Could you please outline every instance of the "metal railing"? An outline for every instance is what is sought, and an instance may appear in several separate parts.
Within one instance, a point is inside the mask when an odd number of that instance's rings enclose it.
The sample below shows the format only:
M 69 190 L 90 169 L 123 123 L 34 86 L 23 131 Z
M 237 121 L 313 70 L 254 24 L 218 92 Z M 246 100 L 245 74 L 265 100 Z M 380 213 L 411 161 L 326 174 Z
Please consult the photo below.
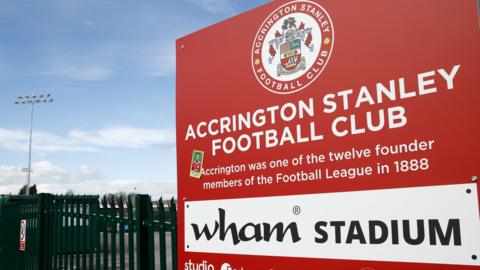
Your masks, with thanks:
M 177 210 L 173 198 L 165 207 L 162 199 L 153 202 L 148 195 L 138 195 L 123 201 L 112 198 L 108 200 L 100 200 L 98 196 L 69 196 L 45 194 L 34 196 L 13 196 L 3 199 L 0 220 L 0 245 L 4 248 L 0 250 L 0 265 L 6 269 L 106 269 L 173 270 L 177 270 Z M 25 247 L 24 251 L 19 249 L 20 220 L 26 220 L 27 224 Z M 155 212 L 154 205 L 158 205 Z

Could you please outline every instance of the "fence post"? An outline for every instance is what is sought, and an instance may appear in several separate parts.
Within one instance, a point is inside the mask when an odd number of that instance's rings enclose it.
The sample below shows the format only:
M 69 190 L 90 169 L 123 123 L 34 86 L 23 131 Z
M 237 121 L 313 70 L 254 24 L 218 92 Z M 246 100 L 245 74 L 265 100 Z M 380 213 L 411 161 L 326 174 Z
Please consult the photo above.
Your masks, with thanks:
M 47 243 L 50 236 L 48 231 L 47 216 L 46 212 L 47 210 L 47 201 L 49 198 L 49 194 L 45 194 L 41 193 L 43 194 L 39 194 L 38 211 L 38 225 L 37 232 L 39 235 L 39 241 L 37 244 L 38 260 L 38 264 L 39 270 L 47 270 L 48 268 L 47 264 L 49 260 L 48 255 L 48 249 L 49 243 Z
M 158 202 L 158 211 L 159 215 L 158 219 L 160 224 L 159 233 L 159 241 L 160 251 L 159 249 L 160 257 L 160 270 L 167 270 L 166 248 L 166 226 L 165 215 L 165 211 L 163 203 L 163 198 L 161 197 Z
M 147 220 L 147 205 L 150 199 L 148 195 L 136 195 L 135 204 L 135 226 L 136 236 L 137 269 L 149 269 L 149 255 L 151 251 L 148 250 L 149 246 L 148 247 L 149 235 L 148 228 L 142 223 Z
M 127 215 L 128 213 L 128 251 L 129 265 L 128 269 L 134 269 L 134 232 L 137 231 L 133 228 L 135 228 L 133 213 L 133 210 L 132 197 L 128 195 L 127 206 L 128 210 Z
M 172 228 L 171 237 L 172 257 L 172 268 L 173 270 L 177 270 L 178 269 L 178 265 L 177 258 L 178 260 L 177 235 L 178 228 L 177 219 L 177 210 L 174 198 L 172 198 L 169 205 L 170 215 Z
M 155 251 L 154 242 L 154 223 L 153 208 L 152 204 L 151 199 L 149 196 L 146 204 L 147 214 L 147 218 L 144 222 L 144 226 L 147 227 L 148 231 L 148 259 L 149 269 L 153 270 L 155 267 L 155 254 L 154 249 Z

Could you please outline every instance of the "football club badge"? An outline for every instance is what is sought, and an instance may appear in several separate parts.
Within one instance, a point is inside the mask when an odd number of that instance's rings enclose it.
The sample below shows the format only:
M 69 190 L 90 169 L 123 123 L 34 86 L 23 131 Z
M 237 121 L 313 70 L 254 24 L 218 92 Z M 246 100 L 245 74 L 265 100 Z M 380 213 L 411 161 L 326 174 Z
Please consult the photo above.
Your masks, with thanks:
M 190 176 L 196 178 L 200 178 L 203 164 L 204 152 L 202 151 L 194 150 L 192 156 L 192 158 L 190 168 Z
M 298 92 L 313 82 L 324 70 L 328 62 L 333 49 L 334 33 L 332 20 L 326 10 L 317 3 L 309 1 L 291 1 L 281 6 L 271 13 L 261 25 L 254 40 L 251 55 L 253 71 L 259 83 L 268 91 L 278 94 L 288 94 Z

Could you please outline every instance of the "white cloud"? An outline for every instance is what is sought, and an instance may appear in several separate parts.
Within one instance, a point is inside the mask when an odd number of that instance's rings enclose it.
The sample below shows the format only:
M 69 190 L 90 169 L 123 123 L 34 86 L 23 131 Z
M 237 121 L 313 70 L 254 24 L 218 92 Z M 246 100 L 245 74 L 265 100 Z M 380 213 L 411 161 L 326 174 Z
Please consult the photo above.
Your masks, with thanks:
M 101 172 L 92 169 L 87 165 L 80 165 L 78 175 L 74 175 L 65 168 L 54 164 L 48 161 L 40 161 L 32 164 L 31 185 L 36 184 L 38 192 L 58 194 L 63 194 L 70 190 L 77 194 L 99 194 L 123 192 L 129 193 L 133 192 L 137 193 L 150 194 L 153 198 L 176 196 L 176 185 L 175 181 L 134 179 L 109 179 L 102 176 Z M 0 165 L 0 194 L 16 194 L 26 182 L 26 173 L 21 171 L 21 166 Z
M 68 170 L 56 165 L 55 165 L 48 161 L 40 161 L 32 164 L 31 185 L 35 184 L 38 186 L 43 184 L 52 183 L 50 182 L 65 184 L 69 182 L 71 178 L 70 174 Z M 22 186 L 26 184 L 26 179 L 27 177 L 26 172 L 22 171 L 22 167 L 18 166 L 0 165 L 0 194 L 6 194 L 10 193 L 14 194 L 18 192 Z
M 64 65 L 60 64 L 52 67 L 46 74 L 49 75 L 57 76 L 69 79 L 79 80 L 90 81 L 102 80 L 108 78 L 112 74 L 111 70 L 104 67 L 92 65 L 80 65 L 73 63 L 68 65 Z
M 26 184 L 26 173 L 21 171 L 21 167 L 6 165 L 0 165 L 0 194 L 17 194 L 21 187 Z
M 69 138 L 65 138 L 49 133 L 38 131 L 33 133 L 32 138 L 32 149 L 41 152 L 94 152 L 100 150 L 93 145 L 85 145 Z M 28 132 L 23 130 L 12 130 L 0 128 L 0 147 L 8 150 L 21 151 L 25 152 L 28 151 Z
M 109 128 L 91 132 L 87 132 L 79 130 L 74 130 L 70 133 L 70 137 L 75 140 L 99 147 L 112 147 L 135 148 L 155 147 L 170 148 L 174 145 L 175 141 L 174 134 L 171 130 L 163 130 L 143 129 L 123 127 L 117 127 L 115 128 Z
M 133 2 L 120 6 L 110 1 L 93 1 L 88 4 L 83 4 L 87 0 L 79 1 L 67 0 L 65 4 L 58 4 L 62 13 L 73 11 L 72 15 L 75 19 L 75 23 L 91 29 L 79 31 L 80 44 L 77 40 L 69 40 L 58 42 L 52 42 L 45 45 L 43 55 L 46 65 L 46 75 L 56 76 L 78 80 L 101 80 L 114 76 L 127 73 L 143 73 L 141 75 L 167 77 L 175 75 L 175 39 L 191 32 L 206 24 L 204 18 L 190 15 L 189 13 L 178 9 L 184 5 L 154 1 L 139 4 Z M 186 0 L 206 10 L 213 12 L 232 12 L 233 8 L 229 1 L 223 0 Z M 96 11 L 87 16 L 82 12 L 77 11 L 86 8 Z M 107 17 L 98 15 L 106 13 Z
M 47 152 L 97 152 L 107 148 L 135 148 L 133 149 L 154 147 L 166 149 L 173 149 L 175 146 L 175 131 L 170 129 L 143 129 L 127 127 L 116 127 L 112 128 L 108 128 L 92 131 L 85 131 L 77 129 L 72 130 L 68 136 L 61 136 L 45 132 L 38 131 L 33 133 L 32 144 L 32 149 L 36 152 L 44 153 Z M 0 128 L 0 148 L 16 151 L 28 152 L 28 132 L 21 130 L 12 130 Z
M 35 176 L 31 178 L 34 179 L 39 183 L 48 183 L 52 181 L 55 182 L 66 182 L 71 179 L 70 174 L 68 170 L 59 166 L 55 165 L 48 161 L 40 161 L 32 164 L 32 175 Z
M 92 21 L 88 20 L 84 20 L 83 23 L 85 25 L 89 27 L 95 26 L 94 25 L 94 23 Z
M 192 3 L 209 12 L 214 13 L 219 13 L 232 14 L 234 13 L 234 9 L 232 3 L 228 0 L 186 0 L 191 3 Z
M 166 38 L 159 40 L 124 41 L 97 43 L 90 46 L 92 51 L 86 51 L 82 48 L 73 53 L 61 48 L 49 48 L 53 52 L 48 52 L 51 56 L 46 61 L 46 71 L 42 75 L 53 76 L 72 80 L 87 81 L 99 81 L 104 80 L 134 67 L 144 74 L 150 76 L 168 77 L 174 75 L 176 55 L 175 48 L 175 41 L 165 41 L 173 38 Z M 87 20 L 84 24 L 90 27 L 92 23 Z
M 20 177 L 26 173 L 22 172 L 20 167 L 4 165 L 0 165 L 0 176 L 1 174 L 0 181 L 0 187 L 1 187 L 8 184 L 14 184 L 18 179 Z
M 99 180 L 103 179 L 103 176 L 101 172 L 97 170 L 91 168 L 87 165 L 83 164 L 79 166 L 79 176 L 80 180 Z
M 148 53 L 139 54 L 137 60 L 141 62 L 139 63 L 144 66 L 147 71 L 147 75 L 163 77 L 174 75 L 176 63 L 175 42 L 170 42 L 166 44 L 158 44 L 155 46 L 147 46 L 143 51 Z
M 94 53 L 81 54 L 78 52 L 75 54 L 57 54 L 48 61 L 47 66 L 47 71 L 43 74 L 51 76 L 55 76 L 68 79 L 87 81 L 95 81 L 107 79 L 112 75 L 112 70 L 109 68 L 107 63 L 103 62 L 99 63 L 99 57 Z

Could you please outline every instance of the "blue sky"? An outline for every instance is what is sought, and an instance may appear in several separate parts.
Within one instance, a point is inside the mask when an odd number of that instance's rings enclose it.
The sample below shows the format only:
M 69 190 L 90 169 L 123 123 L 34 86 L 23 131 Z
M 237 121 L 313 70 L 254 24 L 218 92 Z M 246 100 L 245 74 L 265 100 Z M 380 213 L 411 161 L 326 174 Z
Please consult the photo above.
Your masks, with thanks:
M 0 0 L 0 193 L 16 193 L 25 182 L 26 176 L 20 169 L 27 166 L 29 106 L 13 104 L 17 96 L 44 93 L 50 93 L 55 99 L 53 103 L 35 105 L 32 181 L 39 187 L 40 192 L 62 193 L 71 190 L 78 193 L 134 192 L 148 192 L 154 196 L 176 194 L 175 123 L 175 39 L 268 2 L 261 0 L 250 1 L 216 0 L 143 1 L 137 0 L 66 0 L 48 1 L 20 0 L 16 1 Z

